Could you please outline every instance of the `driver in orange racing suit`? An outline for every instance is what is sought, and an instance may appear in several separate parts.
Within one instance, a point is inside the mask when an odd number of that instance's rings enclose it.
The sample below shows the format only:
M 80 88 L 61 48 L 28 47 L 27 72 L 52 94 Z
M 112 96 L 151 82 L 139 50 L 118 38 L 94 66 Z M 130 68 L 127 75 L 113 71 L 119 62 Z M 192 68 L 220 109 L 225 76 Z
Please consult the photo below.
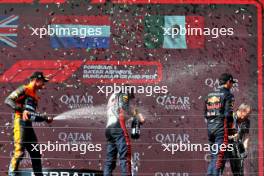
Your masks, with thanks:
M 37 138 L 34 131 L 32 126 L 32 122 L 41 122 L 45 121 L 48 123 L 52 122 L 52 118 L 47 116 L 47 115 L 36 112 L 37 104 L 38 103 L 37 90 L 44 88 L 44 84 L 48 81 L 48 78 L 44 76 L 42 72 L 34 72 L 30 79 L 29 84 L 23 85 L 18 88 L 14 91 L 6 98 L 5 103 L 11 107 L 15 111 L 13 119 L 13 129 L 14 147 L 13 154 L 9 168 L 8 176 L 16 176 L 19 174 L 18 170 L 19 164 L 23 157 L 26 149 L 29 152 L 31 159 L 33 171 L 36 176 L 42 176 L 41 155 L 39 151 L 33 150 L 33 146 L 37 144 Z

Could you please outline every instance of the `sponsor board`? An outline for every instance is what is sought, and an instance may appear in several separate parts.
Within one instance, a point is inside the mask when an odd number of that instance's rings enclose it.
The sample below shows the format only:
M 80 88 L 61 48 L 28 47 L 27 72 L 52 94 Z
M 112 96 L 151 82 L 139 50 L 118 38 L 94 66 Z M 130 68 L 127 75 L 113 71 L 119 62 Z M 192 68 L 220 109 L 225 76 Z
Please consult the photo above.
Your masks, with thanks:
M 170 96 L 156 98 L 137 95 L 137 102 L 147 113 L 147 123 L 141 127 L 143 132 L 140 140 L 133 143 L 132 151 L 140 151 L 140 167 L 138 167 L 138 175 L 147 173 L 151 175 L 190 175 L 200 173 L 204 175 L 208 164 L 209 156 L 202 152 L 195 153 L 191 152 L 171 158 L 167 155 L 160 152 L 160 144 L 165 143 L 183 142 L 187 143 L 199 141 L 207 142 L 206 126 L 202 117 L 204 103 L 191 103 L 191 97 L 203 97 L 210 91 L 217 90 L 218 84 L 217 78 L 221 72 L 231 72 L 239 82 L 239 86 L 235 85 L 233 90 L 236 100 L 236 106 L 244 101 L 248 101 L 255 107 L 251 135 L 253 140 L 258 138 L 259 143 L 253 143 L 249 151 L 249 155 L 245 169 L 246 173 L 252 173 L 257 174 L 258 164 L 262 163 L 261 149 L 262 133 L 261 129 L 262 120 L 258 121 L 257 115 L 260 119 L 261 113 L 258 108 L 263 106 L 257 102 L 257 91 L 261 89 L 261 84 L 254 84 L 261 78 L 257 74 L 261 66 L 257 67 L 256 60 L 257 56 L 256 37 L 256 25 L 251 22 L 256 20 L 256 7 L 251 5 L 222 6 L 194 6 L 186 4 L 177 6 L 179 14 L 189 8 L 194 9 L 192 13 L 206 18 L 206 25 L 212 26 L 226 24 L 232 25 L 234 21 L 239 21 L 234 25 L 236 38 L 219 38 L 212 40 L 205 40 L 204 48 L 183 50 L 179 49 L 166 51 L 161 48 L 146 51 L 141 48 L 144 41 L 137 37 L 138 43 L 128 43 L 133 31 L 127 31 L 126 35 L 119 34 L 117 29 L 112 27 L 113 40 L 120 39 L 127 46 L 118 46 L 104 50 L 89 51 L 78 50 L 78 52 L 54 50 L 48 45 L 48 49 L 36 48 L 46 54 L 39 56 L 40 53 L 34 52 L 29 53 L 21 49 L 7 48 L 0 54 L 2 59 L 0 80 L 3 92 L 2 101 L 3 103 L 5 96 L 19 84 L 25 83 L 28 77 L 36 70 L 42 71 L 48 75 L 52 75 L 48 89 L 41 91 L 40 111 L 44 110 L 51 114 L 55 113 L 54 108 L 58 102 L 66 106 L 61 111 L 81 107 L 100 106 L 98 111 L 103 115 L 100 119 L 95 115 L 88 119 L 61 119 L 50 125 L 35 125 L 39 142 L 58 139 L 71 142 L 102 142 L 102 147 L 106 141 L 104 136 L 105 118 L 103 104 L 107 103 L 106 97 L 96 93 L 90 85 L 105 83 L 126 83 L 151 84 L 160 83 L 169 88 Z M 52 168 L 71 168 L 73 164 L 77 168 L 95 168 L 99 170 L 103 169 L 103 160 L 105 156 L 105 147 L 100 154 L 88 154 L 80 159 L 80 155 L 69 153 L 56 153 L 56 160 L 48 159 L 54 154 L 44 153 L 44 166 Z M 111 20 L 115 22 L 123 17 L 128 18 L 129 26 L 139 28 L 140 36 L 144 35 L 136 21 L 135 15 L 129 14 L 130 10 L 144 16 L 145 11 L 150 12 L 155 7 L 153 13 L 161 9 L 166 9 L 166 14 L 179 15 L 175 10 L 176 6 L 163 4 L 159 6 L 139 6 L 140 10 L 132 9 L 128 6 L 121 8 L 117 5 L 112 9 L 115 15 L 111 16 Z M 250 55 L 250 61 L 238 57 L 234 58 L 235 49 L 231 52 L 224 52 L 238 43 L 245 49 L 246 55 Z M 73 85 L 81 84 L 80 88 L 67 96 L 58 87 L 66 86 L 69 81 Z M 4 127 L 7 122 L 11 122 L 11 111 L 2 103 L 0 108 L 7 114 L 2 114 L 1 123 Z M 193 65 L 200 68 L 188 75 L 180 69 L 182 65 Z M 3 129 L 1 133 L 7 141 L 12 139 L 11 128 Z M 231 60 L 226 59 L 226 64 L 217 71 L 211 71 L 221 66 L 223 58 L 222 53 L 226 54 Z M 203 69 L 206 64 L 212 61 L 216 66 L 209 70 Z M 7 170 L 9 162 L 6 158 L 1 165 L 1 170 Z M 166 107 L 179 110 L 181 114 L 172 111 L 165 113 Z M 188 117 L 180 121 L 176 118 L 184 112 Z M 36 10 L 26 6 L 24 12 L 32 13 Z M 91 9 L 90 14 L 94 13 L 94 7 L 84 6 L 84 10 Z M 123 30 L 127 25 L 125 20 L 119 23 Z M 55 103 L 49 100 L 51 95 L 57 98 Z M 45 41 L 49 44 L 49 39 L 45 39 L 38 45 L 42 46 Z M 84 127 L 86 130 L 80 132 L 74 129 Z M 89 161 L 89 159 L 99 159 L 101 163 Z M 44 21 L 46 17 L 42 13 L 39 18 Z M 224 12 L 223 20 L 217 18 Z M 165 131 L 153 134 L 157 129 Z M 253 35 L 249 36 L 246 31 L 252 31 Z M 191 96 L 183 94 L 182 92 L 190 92 Z M 189 158 L 188 165 L 186 165 L 185 158 Z M 124 53 L 113 53 L 116 51 L 124 51 Z M 253 84 L 244 84 L 251 81 L 255 82 Z M 96 133 L 87 129 L 94 128 Z M 7 146 L 8 150 L 12 151 L 12 147 Z M 213 16 L 206 17 L 207 12 Z M 129 1 L 134 4 L 139 1 Z M 126 52 L 126 47 L 132 50 Z M 153 140 L 158 144 L 152 145 Z M 62 174 L 55 171 L 55 175 Z M 251 96 L 246 93 L 253 92 Z M 12 57 L 14 52 L 17 57 Z M 51 58 L 48 54 L 55 55 Z M 65 10 L 69 10 L 65 4 Z M 54 127 L 44 131 L 48 127 Z M 58 132 L 57 128 L 63 128 Z M 198 158 L 202 162 L 196 162 Z M 30 22 L 35 23 L 33 18 Z M 7 10 L 1 7 L 2 11 Z M 67 161 L 62 162 L 66 157 Z M 188 57 L 189 53 L 193 57 Z M 84 92 L 89 92 L 86 96 Z M 89 98 L 90 94 L 94 98 Z M 102 9 L 107 8 L 103 5 Z M 95 61 L 86 61 L 90 59 Z M 174 132 L 169 131 L 171 128 Z M 230 174 L 229 170 L 225 171 Z

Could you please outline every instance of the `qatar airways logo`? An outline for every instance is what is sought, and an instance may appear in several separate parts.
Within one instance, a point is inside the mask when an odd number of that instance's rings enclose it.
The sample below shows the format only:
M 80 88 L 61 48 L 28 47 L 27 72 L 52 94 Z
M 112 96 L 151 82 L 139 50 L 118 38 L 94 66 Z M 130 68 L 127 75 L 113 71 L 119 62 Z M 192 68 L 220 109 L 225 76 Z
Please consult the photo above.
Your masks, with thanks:
M 166 95 L 162 96 L 158 96 L 156 99 L 156 103 L 164 107 L 164 109 L 169 110 L 180 110 L 187 111 L 191 109 L 190 99 L 191 98 L 187 96 L 183 96 Z
M 191 143 L 190 136 L 190 134 L 188 133 L 158 133 L 152 138 L 154 138 L 156 142 L 163 144 L 176 143 Z
M 60 102 L 61 102 L 66 105 L 67 105 L 69 109 L 75 109 L 80 108 L 93 106 L 93 101 L 94 97 L 93 96 L 88 94 L 88 93 L 83 94 L 85 95 L 78 95 L 80 94 L 72 95 L 66 95 L 66 94 L 61 96 L 60 98 Z
M 219 90 L 220 85 L 219 83 L 219 79 L 211 78 L 206 78 L 204 84 L 205 82 L 205 85 L 211 88 L 215 91 Z M 238 79 L 233 79 L 238 83 L 234 83 L 232 88 L 231 91 L 234 92 L 239 92 L 239 83 Z
M 90 132 L 76 132 L 73 131 L 69 132 L 62 132 L 58 133 L 58 137 L 59 141 L 61 141 L 67 143 L 91 143 L 92 141 L 92 133 Z

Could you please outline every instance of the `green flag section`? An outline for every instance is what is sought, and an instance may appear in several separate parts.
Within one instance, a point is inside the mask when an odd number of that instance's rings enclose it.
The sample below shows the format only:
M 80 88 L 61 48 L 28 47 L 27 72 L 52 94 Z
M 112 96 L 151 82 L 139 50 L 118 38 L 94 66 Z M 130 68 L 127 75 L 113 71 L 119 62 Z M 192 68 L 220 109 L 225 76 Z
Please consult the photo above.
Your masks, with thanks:
M 144 42 L 146 47 L 150 49 L 160 48 L 171 49 L 178 49 L 199 48 L 203 48 L 205 39 L 203 34 L 204 22 L 204 18 L 200 16 L 146 16 L 144 20 L 145 27 L 144 28 Z

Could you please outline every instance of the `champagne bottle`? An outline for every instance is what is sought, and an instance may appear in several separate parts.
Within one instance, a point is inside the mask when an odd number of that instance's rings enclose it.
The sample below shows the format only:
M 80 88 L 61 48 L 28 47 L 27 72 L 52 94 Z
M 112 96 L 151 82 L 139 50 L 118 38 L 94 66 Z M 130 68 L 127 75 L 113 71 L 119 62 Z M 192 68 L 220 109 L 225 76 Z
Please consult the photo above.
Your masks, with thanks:
M 140 135 L 140 124 L 139 120 L 135 117 L 134 116 L 132 122 L 131 126 L 131 130 L 132 130 L 131 134 L 131 138 L 134 139 L 139 139 Z

